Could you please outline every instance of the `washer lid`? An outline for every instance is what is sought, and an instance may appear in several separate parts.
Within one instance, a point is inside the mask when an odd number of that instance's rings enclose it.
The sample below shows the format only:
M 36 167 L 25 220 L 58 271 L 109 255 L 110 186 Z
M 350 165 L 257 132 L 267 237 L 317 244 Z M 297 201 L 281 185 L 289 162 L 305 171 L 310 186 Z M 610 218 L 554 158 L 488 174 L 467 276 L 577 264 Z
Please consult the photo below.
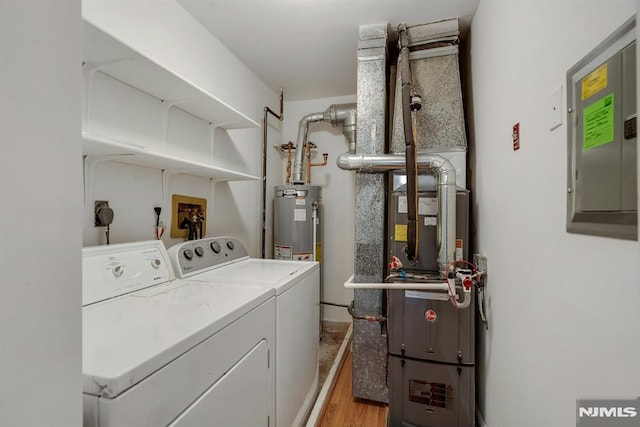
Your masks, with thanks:
M 83 308 L 83 391 L 90 394 L 113 398 L 142 380 L 270 298 L 273 292 L 259 288 L 233 288 L 181 280 L 176 280 L 88 306 Z
M 240 286 L 259 287 L 266 289 L 272 289 L 277 296 L 290 288 L 301 279 L 320 269 L 317 262 L 249 258 L 229 265 L 211 270 L 192 276 L 191 280 L 208 281 L 218 284 L 224 284 L 236 287 Z

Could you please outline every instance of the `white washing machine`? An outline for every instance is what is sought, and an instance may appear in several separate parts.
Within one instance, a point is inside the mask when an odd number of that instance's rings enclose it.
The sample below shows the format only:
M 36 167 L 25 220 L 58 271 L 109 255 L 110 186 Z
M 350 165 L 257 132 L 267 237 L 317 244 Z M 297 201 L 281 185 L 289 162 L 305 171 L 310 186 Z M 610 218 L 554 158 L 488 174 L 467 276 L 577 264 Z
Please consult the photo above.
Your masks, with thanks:
M 274 359 L 275 335 L 275 299 L 269 290 L 253 287 L 241 288 L 175 279 L 167 253 L 161 240 L 87 248 L 83 249 L 83 420 L 85 426 L 113 427 L 148 426 L 269 426 L 275 417 L 275 380 Z
M 260 289 L 269 291 L 275 296 L 276 312 L 275 320 L 276 342 L 275 360 L 276 372 L 276 414 L 275 425 L 281 427 L 299 426 L 304 424 L 314 404 L 318 390 L 319 338 L 319 264 L 315 262 L 275 260 L 250 258 L 243 244 L 237 239 L 230 237 L 214 237 L 178 244 L 168 249 L 176 276 L 211 284 L 222 284 L 239 289 Z

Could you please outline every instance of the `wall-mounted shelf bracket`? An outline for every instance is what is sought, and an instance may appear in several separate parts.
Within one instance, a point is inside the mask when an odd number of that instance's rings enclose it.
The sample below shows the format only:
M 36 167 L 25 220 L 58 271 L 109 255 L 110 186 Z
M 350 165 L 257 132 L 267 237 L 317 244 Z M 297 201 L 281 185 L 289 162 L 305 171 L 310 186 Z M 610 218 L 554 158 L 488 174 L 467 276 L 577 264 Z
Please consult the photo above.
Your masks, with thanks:
M 85 214 L 88 215 L 86 219 L 92 219 L 94 212 L 93 207 L 91 204 L 93 197 L 93 190 L 95 178 L 95 169 L 96 165 L 102 162 L 111 160 L 120 159 L 126 156 L 131 156 L 131 154 L 117 154 L 113 155 L 84 155 L 84 190 L 85 196 L 84 200 L 85 206 Z
M 188 97 L 183 98 L 175 99 L 162 99 L 162 124 L 163 140 L 168 148 L 168 135 L 169 117 L 169 113 L 172 107 L 194 100 L 194 98 Z M 201 99 L 200 97 L 195 99 Z
M 89 125 L 90 121 L 93 91 L 93 83 L 96 72 L 109 65 L 121 62 L 132 60 L 134 58 L 128 57 L 101 60 L 97 60 L 89 62 L 83 62 L 83 91 L 85 98 L 84 100 L 85 104 L 83 122 L 83 128 L 85 131 L 89 131 Z

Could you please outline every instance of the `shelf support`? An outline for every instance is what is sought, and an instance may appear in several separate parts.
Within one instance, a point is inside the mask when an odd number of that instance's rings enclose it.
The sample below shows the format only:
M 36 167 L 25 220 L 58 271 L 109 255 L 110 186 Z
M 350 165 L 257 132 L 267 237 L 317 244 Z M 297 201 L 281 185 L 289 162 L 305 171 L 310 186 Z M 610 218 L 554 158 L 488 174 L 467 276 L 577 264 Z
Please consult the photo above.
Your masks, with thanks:
M 131 156 L 134 154 L 118 154 L 116 155 L 88 155 L 84 156 L 84 198 L 87 223 L 90 224 L 91 218 L 93 211 L 91 204 L 93 197 L 93 193 L 95 178 L 95 169 L 96 165 L 102 162 L 118 159 L 127 156 Z
M 162 130 L 164 139 L 165 147 L 168 147 L 169 143 L 168 137 L 169 115 L 171 108 L 175 106 L 179 105 L 185 102 L 201 98 L 185 97 L 187 98 L 169 99 L 161 99 L 163 105 L 162 114 Z
M 216 184 L 221 181 L 219 181 L 212 178 L 210 181 L 210 194 L 211 200 L 207 208 L 208 212 L 207 213 L 207 220 L 210 225 L 214 223 L 213 222 L 208 220 L 210 219 L 208 218 L 213 218 L 213 211 L 215 206 L 215 202 Z
M 85 131 L 89 131 L 89 126 L 92 108 L 93 87 L 93 83 L 96 72 L 109 65 L 134 59 L 130 57 L 122 57 L 113 59 L 92 61 L 83 63 L 83 88 L 85 108 L 83 110 L 85 111 L 82 124 Z
M 214 166 L 215 152 L 215 134 L 218 126 L 212 123 L 210 125 L 210 158 L 209 163 Z
M 174 170 L 162 169 L 162 195 L 164 207 L 166 207 L 166 204 L 170 202 L 169 197 L 169 183 L 170 179 L 173 175 L 182 174 L 188 174 L 192 169 L 178 169 Z

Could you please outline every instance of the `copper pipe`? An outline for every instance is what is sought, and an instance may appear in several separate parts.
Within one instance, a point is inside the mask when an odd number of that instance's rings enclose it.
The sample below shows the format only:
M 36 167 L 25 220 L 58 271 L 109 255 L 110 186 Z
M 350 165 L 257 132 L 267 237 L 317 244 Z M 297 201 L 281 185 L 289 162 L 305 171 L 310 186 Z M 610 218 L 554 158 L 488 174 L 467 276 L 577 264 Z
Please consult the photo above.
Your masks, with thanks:
M 327 164 L 328 157 L 328 153 L 324 153 L 322 154 L 323 158 L 323 162 L 317 163 L 308 163 L 308 169 L 307 174 L 308 172 L 308 177 L 307 184 L 310 184 L 311 178 L 311 167 L 322 166 L 326 166 Z
M 287 145 L 286 147 L 288 152 L 287 160 L 287 164 L 286 173 L 287 171 L 286 180 L 286 184 L 288 185 L 290 184 L 291 172 L 291 159 L 292 157 L 291 152 L 294 146 L 292 142 L 290 141 Z

